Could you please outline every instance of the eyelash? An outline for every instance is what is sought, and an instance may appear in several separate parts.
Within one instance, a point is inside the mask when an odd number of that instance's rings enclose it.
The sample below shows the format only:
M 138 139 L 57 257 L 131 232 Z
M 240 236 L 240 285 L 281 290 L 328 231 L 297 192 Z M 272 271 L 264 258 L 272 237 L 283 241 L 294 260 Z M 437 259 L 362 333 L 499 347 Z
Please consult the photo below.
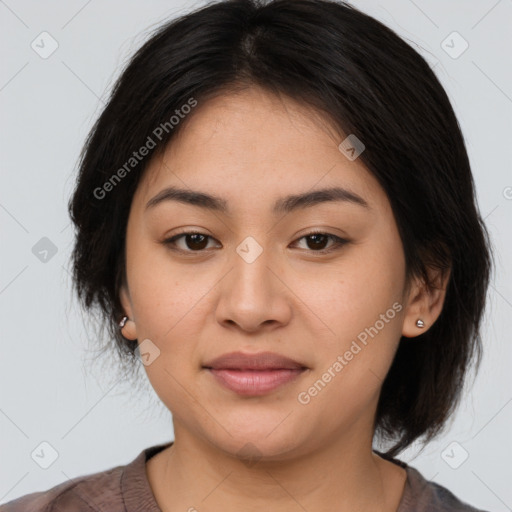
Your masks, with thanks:
M 331 234 L 320 231 L 313 231 L 297 239 L 299 241 L 313 235 L 323 235 L 328 237 L 335 242 L 330 248 L 316 251 L 307 249 L 305 251 L 320 254 L 327 254 L 341 248 L 350 241 Z M 211 239 L 214 238 L 199 231 L 187 231 L 175 235 L 163 241 L 162 243 L 174 251 L 184 253 L 201 253 L 206 251 L 206 249 L 196 250 L 197 251 L 179 249 L 175 247 L 176 241 L 182 237 L 195 234 L 204 236 Z

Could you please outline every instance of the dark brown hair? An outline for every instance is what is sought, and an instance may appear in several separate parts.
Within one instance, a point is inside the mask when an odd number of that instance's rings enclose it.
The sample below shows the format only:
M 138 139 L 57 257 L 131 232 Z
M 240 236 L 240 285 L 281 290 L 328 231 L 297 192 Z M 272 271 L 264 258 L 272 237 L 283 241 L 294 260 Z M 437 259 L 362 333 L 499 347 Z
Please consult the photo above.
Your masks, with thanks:
M 132 197 L 149 160 L 186 126 L 183 105 L 204 104 L 209 98 L 245 87 L 257 86 L 308 105 L 336 124 L 342 134 L 355 134 L 366 146 L 359 158 L 381 185 L 391 204 L 403 245 L 408 279 L 421 276 L 429 286 L 427 268 L 451 271 L 444 307 L 437 321 L 415 340 L 402 339 L 380 395 L 375 422 L 376 432 L 383 439 L 394 443 L 385 456 L 393 456 L 422 436 L 427 441 L 439 433 L 460 400 L 463 382 L 472 361 L 477 368 L 481 357 L 480 327 L 492 265 L 489 236 L 478 211 L 471 169 L 459 124 L 443 87 L 420 54 L 383 24 L 343 2 L 327 0 L 229 0 L 213 3 L 162 25 L 132 57 L 114 87 L 107 104 L 90 133 L 81 156 L 77 184 L 68 209 L 76 228 L 76 239 L 72 257 L 74 286 L 85 309 L 98 313 L 110 338 L 104 347 L 115 348 L 132 369 L 137 363 L 134 353 L 137 343 L 122 337 L 117 324 L 124 314 L 119 299 L 119 287 L 125 277 L 125 233 Z M 126 164 L 139 148 L 150 146 L 148 136 L 158 144 L 142 159 Z

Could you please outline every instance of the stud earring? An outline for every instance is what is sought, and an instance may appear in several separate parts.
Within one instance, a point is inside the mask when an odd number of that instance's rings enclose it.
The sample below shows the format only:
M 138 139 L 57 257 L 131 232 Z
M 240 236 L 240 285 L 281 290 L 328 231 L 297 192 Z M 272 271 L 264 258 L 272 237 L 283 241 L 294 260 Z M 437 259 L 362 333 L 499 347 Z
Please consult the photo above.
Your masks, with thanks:
M 119 328 L 122 329 L 125 325 L 128 320 L 128 317 L 126 316 L 125 315 L 119 323 Z
M 416 322 L 416 326 L 420 328 L 423 328 L 425 324 L 424 323 L 421 319 L 418 319 Z

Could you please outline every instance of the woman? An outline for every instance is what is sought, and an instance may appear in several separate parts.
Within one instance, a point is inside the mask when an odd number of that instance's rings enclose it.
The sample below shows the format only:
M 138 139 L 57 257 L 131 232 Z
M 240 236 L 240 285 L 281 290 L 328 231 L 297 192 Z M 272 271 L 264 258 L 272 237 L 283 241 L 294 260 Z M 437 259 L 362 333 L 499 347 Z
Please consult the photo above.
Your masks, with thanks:
M 443 88 L 422 57 L 384 25 L 344 3 L 319 0 L 236 0 L 216 2 L 162 26 L 129 62 L 87 141 L 69 211 L 78 231 L 73 256 L 75 287 L 86 308 L 100 307 L 119 354 L 134 368 L 140 358 L 157 395 L 172 413 L 175 441 L 147 448 L 129 464 L 63 483 L 43 493 L 34 493 L 8 503 L 1 510 L 218 511 L 270 509 L 274 512 L 298 510 L 477 511 L 443 486 L 427 481 L 417 470 L 394 457 L 415 441 L 427 442 L 439 433 L 456 407 L 468 368 L 481 357 L 480 326 L 491 268 L 490 242 L 475 201 L 473 179 L 460 127 Z M 373 449 L 374 441 L 387 449 Z

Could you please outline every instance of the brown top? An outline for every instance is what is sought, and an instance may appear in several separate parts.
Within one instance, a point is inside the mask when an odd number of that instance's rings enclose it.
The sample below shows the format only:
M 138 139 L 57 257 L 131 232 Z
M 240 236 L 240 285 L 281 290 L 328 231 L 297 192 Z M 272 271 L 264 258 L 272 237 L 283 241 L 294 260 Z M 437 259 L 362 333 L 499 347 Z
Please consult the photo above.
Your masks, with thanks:
M 73 480 L 64 482 L 46 491 L 31 493 L 0 506 L 0 512 L 142 512 L 161 512 L 150 487 L 146 472 L 146 461 L 173 443 L 169 442 L 144 449 L 134 460 L 126 465 L 117 466 L 108 470 L 80 477 Z M 484 512 L 461 501 L 443 486 L 426 480 L 416 469 L 397 459 L 387 459 L 405 468 L 407 475 L 404 490 L 397 512 Z

